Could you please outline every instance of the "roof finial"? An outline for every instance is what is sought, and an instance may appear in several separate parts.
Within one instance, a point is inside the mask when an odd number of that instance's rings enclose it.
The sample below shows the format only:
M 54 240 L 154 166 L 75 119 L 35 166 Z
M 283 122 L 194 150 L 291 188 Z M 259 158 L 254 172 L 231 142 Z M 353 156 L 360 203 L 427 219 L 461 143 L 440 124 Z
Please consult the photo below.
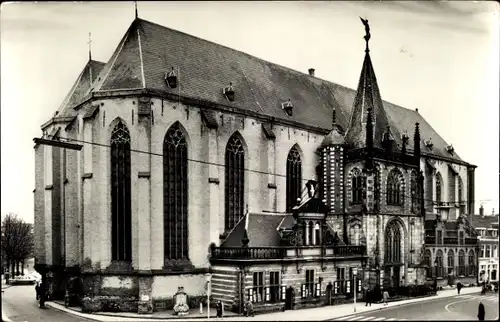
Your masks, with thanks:
M 332 126 L 335 127 L 336 123 L 336 110 L 334 106 L 332 116 Z
M 88 43 L 89 47 L 89 60 L 93 59 L 91 57 L 91 42 L 92 42 L 91 38 L 91 34 L 89 31 L 89 39 Z
M 363 38 L 365 39 L 366 43 L 366 47 L 365 52 L 367 53 L 369 52 L 369 48 L 368 43 L 371 37 L 369 23 L 368 25 L 368 20 L 360 17 L 361 20 L 365 27 L 365 31 L 366 33 L 364 37 Z
M 137 20 L 138 16 L 137 1 L 134 1 L 135 9 L 135 17 Z

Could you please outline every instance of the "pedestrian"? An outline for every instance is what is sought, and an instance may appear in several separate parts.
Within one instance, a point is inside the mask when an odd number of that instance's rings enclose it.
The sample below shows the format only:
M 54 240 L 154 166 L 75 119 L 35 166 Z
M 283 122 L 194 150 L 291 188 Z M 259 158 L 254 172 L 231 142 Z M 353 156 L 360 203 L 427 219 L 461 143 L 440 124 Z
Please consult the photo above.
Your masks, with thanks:
M 369 289 L 367 289 L 366 292 L 366 297 L 365 302 L 366 300 L 366 305 L 364 306 L 371 306 L 373 299 L 373 291 Z
M 383 298 L 384 306 L 388 305 L 388 302 L 387 301 L 389 297 L 389 294 L 387 290 L 384 290 L 383 294 Z
M 250 316 L 254 316 L 253 307 L 252 301 L 248 300 L 245 302 L 245 315 L 246 317 Z
M 482 302 L 480 302 L 478 308 L 478 314 L 477 316 L 479 321 L 483 321 L 485 318 L 485 310 L 484 306 Z
M 462 286 L 461 282 L 458 282 L 457 285 L 457 289 L 459 295 L 462 288 Z
M 40 284 L 37 280 L 35 287 L 36 296 L 36 300 L 38 301 L 40 296 Z
M 223 305 L 221 301 L 219 300 L 216 304 L 216 314 L 217 318 L 222 318 L 223 316 Z

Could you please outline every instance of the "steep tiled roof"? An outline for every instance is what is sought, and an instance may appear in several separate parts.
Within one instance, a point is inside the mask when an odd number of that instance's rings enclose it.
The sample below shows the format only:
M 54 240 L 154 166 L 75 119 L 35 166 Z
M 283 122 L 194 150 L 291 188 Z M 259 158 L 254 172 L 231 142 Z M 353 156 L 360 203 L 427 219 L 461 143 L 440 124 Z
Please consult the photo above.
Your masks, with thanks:
M 125 34 L 111 58 L 103 69 L 94 85 L 95 91 L 146 88 L 202 100 L 236 108 L 327 130 L 331 130 L 331 117 L 332 109 L 336 109 L 337 124 L 345 131 L 353 109 L 356 91 L 249 55 L 242 52 L 140 19 L 136 19 Z M 400 134 L 405 130 L 412 134 L 416 122 L 420 123 L 422 152 L 461 160 L 457 154 L 451 155 L 446 151 L 446 143 L 418 113 L 389 103 L 380 101 L 376 97 L 375 102 L 377 106 L 383 105 L 396 143 L 401 144 Z M 164 81 L 164 73 L 174 67 L 178 78 L 178 88 L 169 88 Z M 236 97 L 235 102 L 229 102 L 222 93 L 222 88 L 227 85 L 232 82 Z M 377 126 L 383 128 L 385 121 L 382 109 L 374 114 Z M 290 99 L 294 107 L 292 116 L 286 114 L 281 104 Z M 434 145 L 432 152 L 425 147 L 424 139 L 432 138 Z M 371 65 L 371 60 L 365 60 L 363 69 L 368 70 Z M 413 143 L 410 139 L 407 149 L 412 151 Z M 375 131 L 375 143 L 381 134 Z
M 492 224 L 500 222 L 499 221 L 499 217 L 498 215 L 492 216 L 488 216 L 472 215 L 471 218 L 472 224 L 474 228 L 480 228 L 478 227 L 488 228 L 492 227 Z
M 91 88 L 91 84 L 97 79 L 98 75 L 104 67 L 105 63 L 93 60 L 89 60 L 78 77 L 76 81 L 62 103 L 58 110 L 58 116 L 73 116 L 77 113 L 73 109 L 73 107 L 79 104 L 85 95 L 89 92 Z
M 249 242 L 248 247 L 265 247 L 280 246 L 281 237 L 277 229 L 279 225 L 285 217 L 291 215 L 261 214 L 248 213 L 238 224 L 226 239 L 221 246 L 224 247 L 241 247 L 242 245 L 241 239 L 242 239 L 245 229 L 246 221 L 248 215 L 248 222 L 247 231 Z

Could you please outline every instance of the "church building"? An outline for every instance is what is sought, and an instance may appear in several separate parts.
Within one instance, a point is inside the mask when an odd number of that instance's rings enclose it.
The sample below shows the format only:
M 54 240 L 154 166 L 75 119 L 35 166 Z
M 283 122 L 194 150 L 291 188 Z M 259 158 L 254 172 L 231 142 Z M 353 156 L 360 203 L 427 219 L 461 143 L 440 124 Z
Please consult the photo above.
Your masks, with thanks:
M 147 312 L 172 309 L 176 293 L 183 288 L 190 307 L 199 307 L 209 293 L 211 301 L 222 300 L 227 308 L 239 311 L 244 300 L 254 301 L 254 307 L 268 310 L 332 304 L 358 297 L 363 286 L 394 290 L 410 285 L 426 283 L 430 264 L 424 260 L 425 220 L 439 211 L 453 216 L 449 208 L 459 207 L 453 220 L 473 210 L 474 166 L 464 161 L 418 112 L 382 101 L 369 48 L 370 33 L 365 36 L 366 48 L 356 91 L 316 77 L 312 68 L 305 74 L 193 36 L 136 17 L 107 62 L 89 60 L 55 115 L 42 126 L 43 138 L 61 145 L 35 144 L 35 266 L 49 286 L 52 298 L 62 298 L 74 278 L 82 281 L 82 295 L 103 310 L 118 306 L 121 311 Z M 440 189 L 438 197 L 454 195 L 452 206 L 434 205 L 436 189 Z M 82 149 L 65 149 L 64 144 L 78 146 Z

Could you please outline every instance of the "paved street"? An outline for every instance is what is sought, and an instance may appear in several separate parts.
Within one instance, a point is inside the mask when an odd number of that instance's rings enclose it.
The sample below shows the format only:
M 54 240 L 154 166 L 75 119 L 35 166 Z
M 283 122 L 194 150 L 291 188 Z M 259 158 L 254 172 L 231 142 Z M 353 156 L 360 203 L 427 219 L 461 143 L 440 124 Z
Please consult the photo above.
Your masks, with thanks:
M 25 286 L 12 286 L 5 289 L 2 295 L 2 316 L 16 322 L 21 321 L 36 322 L 40 321 L 55 322 L 67 322 L 90 321 L 83 318 L 67 314 L 52 308 L 42 309 L 39 308 L 35 298 L 35 291 L 33 285 L 29 285 Z
M 486 316 L 486 320 L 497 320 L 499 312 L 498 303 L 498 294 L 491 293 L 481 296 L 478 292 L 474 294 L 460 295 L 447 298 L 436 299 L 431 301 L 409 304 L 397 307 L 391 308 L 391 303 L 388 304 L 387 308 L 377 311 L 373 311 L 360 314 L 341 317 L 332 319 L 332 321 L 393 321 L 416 320 L 477 320 L 477 314 L 479 301 L 482 301 L 485 306 Z

